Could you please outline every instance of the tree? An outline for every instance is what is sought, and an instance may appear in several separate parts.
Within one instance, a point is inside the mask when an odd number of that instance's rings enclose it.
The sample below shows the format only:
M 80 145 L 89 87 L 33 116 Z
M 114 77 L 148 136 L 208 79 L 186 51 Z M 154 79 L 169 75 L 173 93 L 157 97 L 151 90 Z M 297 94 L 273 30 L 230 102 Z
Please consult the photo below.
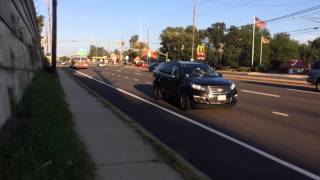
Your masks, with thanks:
M 89 58 L 97 56 L 99 57 L 104 56 L 110 56 L 110 53 L 105 50 L 104 47 L 97 47 L 94 45 L 90 45 L 90 47 L 88 57 Z
M 218 22 L 211 25 L 211 26 L 206 29 L 207 35 L 209 42 L 209 47 L 212 47 L 209 49 L 212 49 L 214 53 L 214 57 L 210 57 L 213 58 L 208 61 L 215 61 L 210 63 L 217 64 L 217 60 L 219 56 L 219 64 L 221 64 L 222 53 L 224 52 L 220 51 L 221 54 L 217 54 L 219 53 L 219 50 L 223 50 L 222 45 L 223 42 L 224 44 L 226 30 L 226 26 L 225 23 L 221 22 Z M 221 59 L 220 57 L 221 55 Z
M 62 62 L 69 61 L 71 59 L 69 57 L 65 56 L 59 58 Z
M 170 59 L 178 60 L 182 60 L 191 59 L 191 55 L 192 35 L 192 27 L 187 27 L 186 29 L 182 27 L 177 27 L 171 28 L 173 27 L 168 27 L 164 30 L 163 30 L 160 36 L 161 42 L 161 46 L 160 51 L 163 53 L 168 53 Z
M 44 25 L 44 21 L 45 17 L 42 15 L 37 15 L 36 19 L 36 23 L 39 33 L 41 34 L 43 30 Z
M 129 41 L 130 47 L 133 48 L 134 48 L 135 45 L 139 38 L 139 36 L 138 35 L 135 35 L 131 36 L 131 37 Z
M 288 62 L 288 61 L 293 59 L 297 59 L 300 57 L 299 50 L 299 44 L 297 41 L 293 40 L 291 40 L 289 34 L 285 33 L 278 33 L 276 34 L 275 34 L 273 39 L 270 44 L 271 53 L 270 54 L 271 57 L 270 58 L 271 64 L 274 69 L 278 69 L 279 65 L 282 63 Z

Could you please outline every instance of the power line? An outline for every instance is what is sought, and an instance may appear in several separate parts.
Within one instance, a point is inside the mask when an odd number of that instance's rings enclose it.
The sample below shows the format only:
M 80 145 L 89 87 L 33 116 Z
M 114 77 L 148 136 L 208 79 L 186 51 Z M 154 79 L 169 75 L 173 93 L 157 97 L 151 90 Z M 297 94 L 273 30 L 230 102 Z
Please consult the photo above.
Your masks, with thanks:
M 313 30 L 305 32 L 299 32 L 291 34 L 289 35 L 297 35 L 310 33 L 315 32 L 320 30 L 318 29 L 314 30 Z
M 313 28 L 298 29 L 300 30 L 287 31 L 286 33 L 290 34 L 291 33 L 300 32 L 310 30 L 318 30 L 320 27 L 312 27 Z
M 313 6 L 313 7 L 302 10 L 292 13 L 278 17 L 267 20 L 264 22 L 272 22 L 287 18 L 295 16 L 309 12 L 314 11 L 320 9 L 320 5 L 315 5 L 317 6 Z

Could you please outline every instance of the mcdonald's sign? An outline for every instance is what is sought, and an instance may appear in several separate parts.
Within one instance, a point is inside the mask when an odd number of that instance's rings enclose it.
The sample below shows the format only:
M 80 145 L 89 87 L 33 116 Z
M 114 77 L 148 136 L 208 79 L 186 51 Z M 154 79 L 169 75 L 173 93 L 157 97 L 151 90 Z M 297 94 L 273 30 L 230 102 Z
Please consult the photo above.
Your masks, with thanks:
M 205 46 L 203 45 L 198 45 L 197 50 L 197 60 L 205 60 Z

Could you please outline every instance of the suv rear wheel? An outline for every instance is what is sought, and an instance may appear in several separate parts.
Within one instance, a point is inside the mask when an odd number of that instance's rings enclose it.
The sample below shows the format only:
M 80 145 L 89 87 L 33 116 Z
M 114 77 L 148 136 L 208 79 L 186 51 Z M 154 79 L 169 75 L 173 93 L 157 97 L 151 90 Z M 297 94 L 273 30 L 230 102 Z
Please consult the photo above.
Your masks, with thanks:
M 320 79 L 318 79 L 316 83 L 316 87 L 317 91 L 320 91 Z
M 180 96 L 179 97 L 179 105 L 181 109 L 186 110 L 190 109 L 190 100 L 188 94 L 185 92 L 181 92 Z

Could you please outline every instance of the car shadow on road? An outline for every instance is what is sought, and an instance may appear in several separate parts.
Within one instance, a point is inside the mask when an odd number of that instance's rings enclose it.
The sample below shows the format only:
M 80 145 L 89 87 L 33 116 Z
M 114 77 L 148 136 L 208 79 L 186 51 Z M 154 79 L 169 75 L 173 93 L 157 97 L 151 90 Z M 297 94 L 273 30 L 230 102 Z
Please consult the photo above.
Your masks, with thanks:
M 151 98 L 153 98 L 153 86 L 148 84 L 138 84 L 134 86 L 135 88 L 136 89 L 146 95 Z M 178 101 L 177 97 L 165 96 L 163 96 L 162 99 L 164 101 L 170 105 L 175 107 L 178 108 L 179 108 Z

